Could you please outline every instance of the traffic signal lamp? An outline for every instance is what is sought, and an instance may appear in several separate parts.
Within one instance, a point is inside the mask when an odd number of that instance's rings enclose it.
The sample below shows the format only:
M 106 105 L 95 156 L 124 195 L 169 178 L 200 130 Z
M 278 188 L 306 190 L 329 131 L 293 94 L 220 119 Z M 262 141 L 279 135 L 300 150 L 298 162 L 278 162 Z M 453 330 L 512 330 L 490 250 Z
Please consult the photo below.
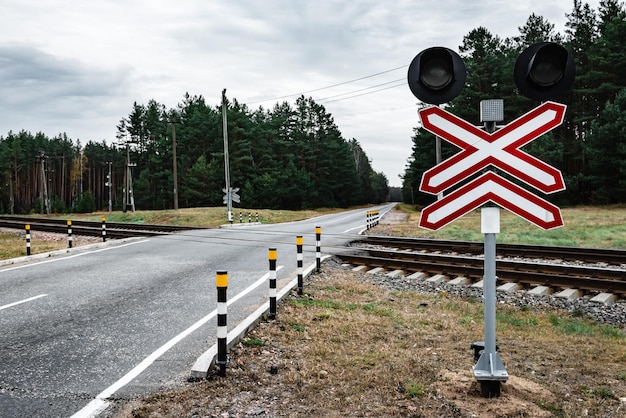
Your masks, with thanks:
M 519 55 L 514 68 L 514 79 L 520 93 L 529 98 L 539 101 L 553 100 L 565 93 L 571 86 L 575 77 L 575 64 L 572 55 L 561 45 L 550 42 L 542 42 L 531 45 Z
M 432 47 L 422 51 L 414 58 L 409 66 L 407 78 L 410 89 L 415 96 L 423 102 L 436 105 L 449 102 L 460 93 L 464 86 L 466 78 L 466 68 L 461 58 L 456 52 L 444 47 Z

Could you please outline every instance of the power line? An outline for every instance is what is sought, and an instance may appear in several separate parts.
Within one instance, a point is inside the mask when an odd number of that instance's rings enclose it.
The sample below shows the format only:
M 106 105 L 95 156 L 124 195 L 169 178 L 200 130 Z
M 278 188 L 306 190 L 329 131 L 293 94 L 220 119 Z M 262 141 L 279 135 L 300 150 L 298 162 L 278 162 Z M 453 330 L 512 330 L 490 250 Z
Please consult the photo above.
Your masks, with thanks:
M 372 86 L 359 89 L 348 92 L 335 95 L 326 97 L 324 98 L 316 99 L 316 102 L 322 101 L 338 97 L 343 96 L 349 95 L 358 92 L 368 90 L 378 87 L 406 80 L 404 78 L 400 78 L 402 79 L 399 79 L 383 83 Z
M 366 95 L 371 94 L 390 89 L 406 85 L 403 78 L 403 82 L 395 85 L 383 88 L 369 92 L 358 94 L 351 96 L 333 100 L 330 100 L 319 104 L 325 104 L 339 101 L 349 99 Z
M 406 106 L 391 108 L 379 109 L 371 111 L 362 112 L 345 114 L 342 115 L 342 118 L 352 117 L 371 114 L 386 112 L 394 112 L 399 110 L 414 109 L 415 109 L 415 105 L 410 105 L 412 106 Z
M 270 101 L 278 100 L 290 97 L 303 95 L 323 90 L 332 88 L 343 85 L 352 83 L 387 73 L 401 69 L 406 67 L 409 65 L 405 65 L 398 67 L 376 73 L 355 79 L 331 85 L 311 90 L 298 93 L 295 93 L 278 97 L 255 101 L 246 103 L 248 105 Z

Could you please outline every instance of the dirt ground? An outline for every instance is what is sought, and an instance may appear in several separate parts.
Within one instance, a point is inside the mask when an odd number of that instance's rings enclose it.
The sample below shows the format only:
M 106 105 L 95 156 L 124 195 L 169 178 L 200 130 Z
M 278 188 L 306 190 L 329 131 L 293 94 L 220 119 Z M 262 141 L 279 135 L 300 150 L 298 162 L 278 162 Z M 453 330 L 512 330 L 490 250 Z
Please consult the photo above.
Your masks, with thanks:
M 380 225 L 393 224 L 399 224 L 404 223 L 408 220 L 409 216 L 407 213 L 397 210 L 392 210 L 385 214 L 385 215 L 380 221 Z

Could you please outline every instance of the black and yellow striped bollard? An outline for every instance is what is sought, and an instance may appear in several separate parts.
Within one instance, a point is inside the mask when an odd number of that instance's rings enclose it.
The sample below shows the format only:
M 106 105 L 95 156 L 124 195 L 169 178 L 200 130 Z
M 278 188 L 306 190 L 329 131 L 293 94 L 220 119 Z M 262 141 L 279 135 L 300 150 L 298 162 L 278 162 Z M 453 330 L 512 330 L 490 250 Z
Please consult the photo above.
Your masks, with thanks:
M 227 353 L 227 337 L 228 333 L 227 324 L 227 298 L 228 276 L 227 271 L 218 271 L 216 274 L 217 298 L 217 355 L 216 364 L 219 369 L 219 375 L 223 377 L 226 372 L 226 366 L 228 362 Z
M 72 222 L 71 220 L 67 220 L 68 238 L 68 247 L 71 248 L 73 247 L 72 236 Z
M 297 291 L 299 295 L 303 294 L 303 236 L 296 236 L 297 258 Z
M 26 255 L 29 256 L 31 255 L 31 239 L 30 228 L 30 224 L 26 224 L 25 227 L 26 248 Z
M 270 248 L 268 252 L 269 266 L 269 312 L 268 319 L 275 319 L 277 312 L 277 307 L 276 274 L 277 252 L 275 248 Z
M 317 225 L 316 230 L 316 270 L 318 273 L 321 272 L 321 227 Z

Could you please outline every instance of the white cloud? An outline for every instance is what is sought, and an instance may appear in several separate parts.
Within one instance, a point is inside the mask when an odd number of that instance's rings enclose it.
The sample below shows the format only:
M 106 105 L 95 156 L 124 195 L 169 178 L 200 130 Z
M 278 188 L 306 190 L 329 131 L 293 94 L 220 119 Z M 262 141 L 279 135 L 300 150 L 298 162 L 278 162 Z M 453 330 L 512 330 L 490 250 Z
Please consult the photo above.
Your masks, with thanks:
M 407 65 L 418 52 L 430 46 L 441 45 L 456 49 L 470 30 L 482 25 L 502 38 L 515 35 L 531 13 L 542 15 L 561 31 L 574 2 L 569 0 L 513 2 L 505 0 L 486 0 L 482 2 L 447 0 L 432 2 L 364 0 L 348 2 L 341 0 L 296 1 L 292 0 L 213 0 L 209 1 L 117 0 L 82 2 L 67 0 L 22 0 L 3 7 L 0 22 L 3 32 L 0 49 L 0 135 L 19 130 L 41 131 L 51 136 L 64 131 L 73 139 L 113 140 L 117 123 L 129 113 L 133 102 L 146 103 L 150 98 L 173 108 L 181 101 L 184 93 L 204 95 L 209 104 L 219 104 L 222 89 L 227 88 L 228 97 L 247 103 L 317 89 Z M 385 173 L 393 186 L 397 185 L 411 151 L 412 129 L 417 124 L 416 101 L 405 84 L 374 93 L 337 101 L 321 99 L 386 83 L 405 78 L 406 68 L 309 94 L 326 106 L 346 139 L 356 138 L 372 160 L 374 168 Z M 253 104 L 271 107 L 275 101 Z
M 60 58 L 40 51 L 27 45 L 0 46 L 0 113 L 2 117 L 2 126 L 6 127 L 5 132 L 25 130 L 36 132 L 40 131 L 52 136 L 71 129 L 76 125 L 89 126 L 94 123 L 100 131 L 104 126 L 98 126 L 98 122 L 102 120 L 102 112 L 112 100 L 116 101 L 129 87 L 129 68 L 112 71 L 101 70 L 94 66 L 90 67 L 74 58 Z M 116 106 L 108 109 L 110 117 L 116 117 L 123 107 Z M 93 136 L 98 140 L 104 138 Z

